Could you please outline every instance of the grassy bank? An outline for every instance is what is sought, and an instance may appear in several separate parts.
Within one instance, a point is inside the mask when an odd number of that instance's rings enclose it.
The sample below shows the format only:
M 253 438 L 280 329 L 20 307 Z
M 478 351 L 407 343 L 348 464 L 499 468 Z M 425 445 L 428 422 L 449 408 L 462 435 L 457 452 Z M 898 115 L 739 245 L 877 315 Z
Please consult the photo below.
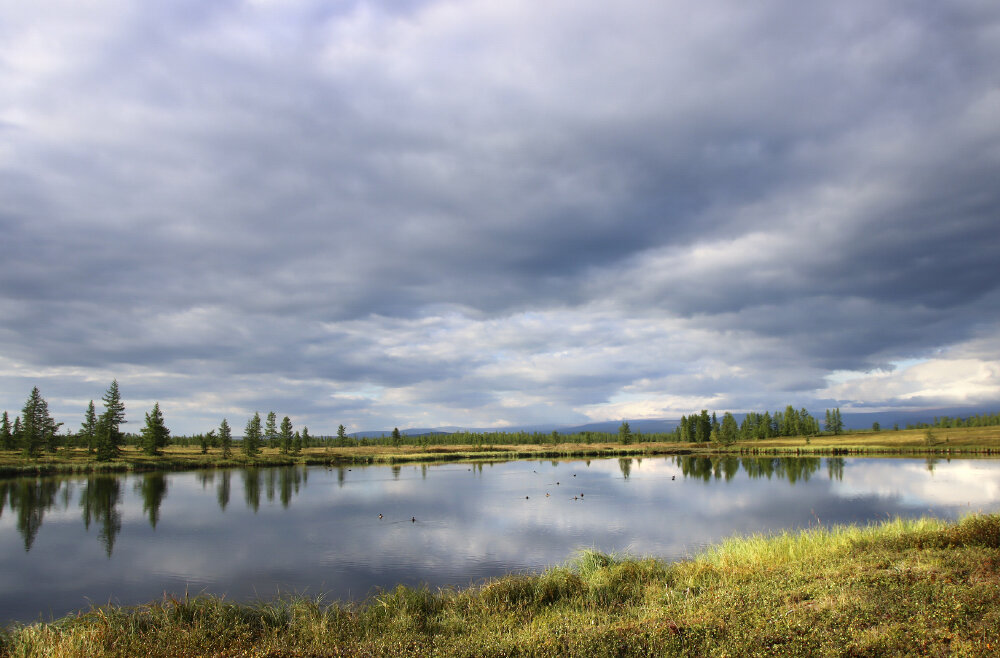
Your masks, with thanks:
M 275 448 L 265 448 L 259 456 L 248 460 L 236 450 L 231 457 L 225 459 L 215 447 L 205 454 L 192 447 L 168 447 L 161 456 L 151 457 L 134 448 L 125 449 L 120 459 L 109 462 L 97 462 L 83 449 L 64 449 L 32 459 L 26 459 L 16 452 L 0 451 L 0 477 L 32 474 L 142 471 L 151 470 L 184 470 L 249 466 L 277 466 L 295 464 L 338 465 L 410 463 L 421 462 L 620 457 L 686 454 L 799 455 L 928 455 L 951 456 L 1000 456 L 1000 427 L 936 429 L 933 441 L 928 442 L 925 430 L 910 430 L 875 432 L 868 431 L 810 437 L 792 437 L 740 442 L 734 444 L 641 442 L 625 445 L 617 443 L 555 443 L 518 445 L 444 446 L 373 445 L 350 447 L 308 447 L 298 456 L 281 455 Z
M 688 561 L 670 564 L 650 559 L 619 560 L 587 552 L 568 565 L 533 576 L 510 576 L 462 590 L 395 589 L 357 605 L 340 605 L 300 598 L 244 606 L 209 597 L 163 601 L 131 609 L 102 608 L 51 623 L 12 628 L 3 636 L 0 654 L 21 656 L 332 655 L 441 655 L 464 656 L 568 655 L 990 655 L 1000 650 L 1000 515 L 968 517 L 956 525 L 934 520 L 896 521 L 877 526 L 811 530 L 766 538 L 731 539 Z

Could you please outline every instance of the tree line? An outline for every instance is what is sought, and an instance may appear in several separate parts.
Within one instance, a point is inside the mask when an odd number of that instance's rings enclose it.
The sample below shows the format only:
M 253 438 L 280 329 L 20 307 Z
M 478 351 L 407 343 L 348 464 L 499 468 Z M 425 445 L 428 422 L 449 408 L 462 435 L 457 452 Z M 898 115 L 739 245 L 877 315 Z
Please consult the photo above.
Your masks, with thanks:
M 946 429 L 948 428 L 981 427 L 996 426 L 1000 425 L 1000 412 L 991 414 L 976 414 L 965 418 L 946 416 L 935 417 L 933 423 L 919 423 L 907 424 L 906 429 L 925 429 L 930 427 Z
M 63 434 L 58 433 L 63 423 L 55 422 L 37 386 L 33 388 L 20 414 L 11 419 L 8 411 L 3 411 L 0 417 L 0 448 L 7 450 L 20 450 L 25 457 L 36 458 L 44 451 L 54 453 L 61 447 L 85 448 L 98 461 L 109 461 L 118 457 L 125 446 L 140 447 L 147 455 L 159 455 L 167 445 L 200 445 L 204 454 L 211 447 L 220 449 L 224 457 L 232 456 L 234 445 L 233 433 L 227 419 L 223 418 L 218 428 L 190 437 L 172 437 L 157 401 L 145 416 L 145 424 L 137 434 L 124 433 L 120 427 L 126 423 L 125 410 L 117 380 L 113 380 L 102 398 L 103 410 L 99 415 L 93 400 L 88 403 L 79 431 Z M 257 412 L 248 421 L 239 448 L 246 457 L 254 457 L 265 447 L 273 447 L 283 454 L 298 455 L 304 447 L 320 445 L 357 445 L 348 436 L 344 424 L 339 426 L 336 437 L 313 437 L 306 426 L 299 430 L 294 428 L 290 417 L 286 416 L 278 423 L 277 414 L 271 410 L 263 421 Z
M 126 424 L 125 411 L 117 380 L 113 380 L 101 400 L 103 407 L 100 413 L 91 399 L 78 432 L 59 434 L 62 424 L 54 421 L 38 388 L 33 388 L 20 414 L 12 419 L 6 410 L 0 417 L 0 449 L 19 450 L 27 457 L 38 457 L 43 451 L 56 452 L 60 446 L 84 448 L 99 462 L 117 458 L 125 446 L 136 446 L 149 455 L 158 455 L 166 445 L 199 446 L 204 454 L 211 448 L 220 450 L 223 457 L 231 457 L 238 442 L 240 452 L 247 457 L 257 456 L 263 448 L 270 447 L 285 455 L 296 456 L 306 447 L 403 446 L 449 445 L 481 447 L 485 445 L 522 445 L 655 442 L 729 443 L 783 437 L 844 433 L 844 425 L 839 408 L 826 409 L 823 425 L 805 409 L 787 405 L 783 411 L 747 412 L 740 423 L 728 410 L 719 418 L 717 413 L 702 409 L 700 413 L 683 416 L 672 431 L 644 433 L 623 422 L 617 433 L 588 431 L 570 433 L 513 431 L 435 433 L 408 435 L 397 428 L 379 437 L 348 437 L 345 425 L 340 424 L 335 436 L 315 436 L 307 428 L 295 429 L 289 416 L 284 416 L 279 423 L 276 412 L 270 410 L 263 419 L 258 411 L 248 419 L 241 440 L 235 441 L 227 418 L 210 431 L 190 436 L 171 437 L 158 402 L 145 415 L 145 424 L 137 434 L 123 432 L 121 426 Z M 965 418 L 943 416 L 935 419 L 934 424 L 921 423 L 908 425 L 907 429 L 934 427 L 974 427 L 1000 425 L 1000 413 L 969 416 Z M 877 421 L 871 429 L 881 431 Z
M 21 450 L 26 457 L 37 457 L 42 451 L 55 452 L 62 445 L 74 444 L 84 446 L 99 460 L 106 461 L 117 457 L 124 442 L 124 435 L 119 427 L 125 423 L 125 407 L 120 395 L 117 380 L 114 380 L 103 397 L 104 410 L 99 417 L 91 399 L 79 432 L 64 436 L 57 433 L 62 424 L 55 422 L 48 409 L 48 405 L 37 386 L 33 388 L 20 414 L 11 422 L 7 410 L 0 415 L 0 447 L 6 450 Z M 151 412 L 145 415 L 147 422 L 141 435 L 148 452 L 155 454 L 169 442 L 169 433 L 164 424 L 162 414 L 157 403 Z

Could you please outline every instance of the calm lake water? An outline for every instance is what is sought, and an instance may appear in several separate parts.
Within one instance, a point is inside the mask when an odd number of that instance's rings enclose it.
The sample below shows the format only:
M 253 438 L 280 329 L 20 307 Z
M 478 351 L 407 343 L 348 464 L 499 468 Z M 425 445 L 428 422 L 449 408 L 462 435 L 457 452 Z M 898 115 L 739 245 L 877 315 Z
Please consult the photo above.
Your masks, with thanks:
M 336 468 L 313 467 L 0 480 L 0 623 L 46 619 L 107 602 L 139 604 L 171 594 L 210 592 L 235 600 L 271 598 L 278 593 L 324 594 L 329 599 L 359 599 L 396 583 L 462 586 L 513 571 L 534 571 L 567 561 L 579 548 L 678 559 L 726 536 L 841 523 L 866 523 L 891 517 L 933 515 L 952 519 L 967 512 L 1000 510 L 1000 460 L 851 459 L 831 458 L 767 459 L 662 457 L 638 459 L 509 462 L 479 465 L 453 464 Z

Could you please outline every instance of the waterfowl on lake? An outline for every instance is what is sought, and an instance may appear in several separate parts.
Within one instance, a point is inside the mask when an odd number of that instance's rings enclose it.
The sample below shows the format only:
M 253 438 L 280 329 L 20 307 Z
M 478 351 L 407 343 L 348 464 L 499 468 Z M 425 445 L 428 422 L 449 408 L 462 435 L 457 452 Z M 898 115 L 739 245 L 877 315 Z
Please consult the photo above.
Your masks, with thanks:
M 415 523 L 416 520 L 415 517 L 411 517 L 411 522 Z
M 378 519 L 382 520 L 381 519 L 383 518 L 383 514 L 379 513 L 381 514 L 378 514 Z

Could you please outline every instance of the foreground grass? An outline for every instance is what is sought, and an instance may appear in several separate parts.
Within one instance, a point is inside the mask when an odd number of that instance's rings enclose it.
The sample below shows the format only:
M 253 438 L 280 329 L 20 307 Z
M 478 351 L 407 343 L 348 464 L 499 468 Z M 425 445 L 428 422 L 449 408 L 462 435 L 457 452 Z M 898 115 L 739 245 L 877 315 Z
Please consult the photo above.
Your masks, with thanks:
M 149 456 L 134 448 L 125 449 L 120 458 L 110 462 L 97 462 L 84 449 L 65 449 L 28 459 L 13 451 L 0 451 L 0 477 L 36 474 L 168 470 L 184 470 L 254 466 L 383 464 L 454 461 L 495 461 L 523 459 L 627 457 L 688 454 L 799 455 L 902 455 L 991 456 L 1000 455 L 1000 427 L 936 429 L 934 443 L 927 443 L 925 430 L 871 431 L 852 432 L 836 436 L 792 437 L 740 442 L 729 445 L 702 443 L 642 442 L 625 445 L 614 443 L 572 443 L 513 445 L 439 445 L 417 446 L 360 445 L 353 447 L 312 447 L 295 456 L 283 455 L 275 448 L 266 448 L 256 458 L 248 459 L 235 450 L 227 459 L 215 447 L 205 454 L 195 447 L 168 447 L 160 456 Z
M 873 527 L 844 527 L 729 540 L 687 562 L 669 564 L 651 559 L 617 560 L 599 553 L 585 553 L 569 565 L 531 576 L 510 576 L 465 590 L 394 589 L 359 605 L 328 604 L 303 598 L 240 606 L 212 596 L 163 601 L 131 609 L 102 608 L 52 623 L 12 628 L 3 636 L 0 653 L 13 656 L 346 655 L 394 655 L 497 656 L 524 655 L 990 655 L 1000 649 L 1000 515 L 972 516 L 954 525 L 935 520 L 896 521 Z

